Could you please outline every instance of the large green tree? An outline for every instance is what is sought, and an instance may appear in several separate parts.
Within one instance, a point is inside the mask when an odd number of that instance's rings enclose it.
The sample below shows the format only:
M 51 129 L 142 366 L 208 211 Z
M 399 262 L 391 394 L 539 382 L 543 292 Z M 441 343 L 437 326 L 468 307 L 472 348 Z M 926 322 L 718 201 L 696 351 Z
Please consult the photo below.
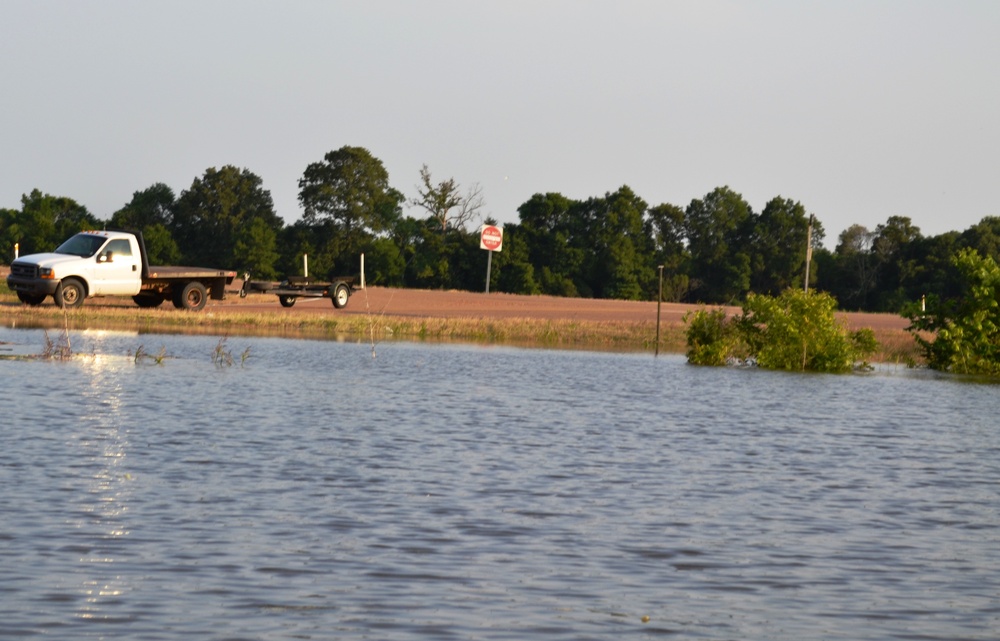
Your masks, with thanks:
M 979 222 L 961 233 L 961 242 L 963 246 L 977 251 L 980 256 L 993 258 L 1000 261 L 1000 217 L 994 216 L 989 216 L 984 218 Z
M 540 288 L 535 279 L 534 267 L 530 262 L 526 235 L 521 224 L 508 224 L 503 227 L 504 238 L 502 251 L 493 253 L 490 290 L 518 294 L 540 294 Z M 481 255 L 487 253 L 480 250 Z
M 752 269 L 751 289 L 757 293 L 775 296 L 790 287 L 803 287 L 805 280 L 805 267 L 810 220 L 803 205 L 799 202 L 778 196 L 770 200 L 753 222 L 751 262 Z M 811 241 L 813 249 L 821 246 L 823 237 L 822 226 L 814 220 Z
M 899 312 L 903 306 L 913 299 L 912 288 L 919 274 L 921 260 L 913 251 L 917 247 L 916 242 L 922 237 L 919 228 L 913 225 L 910 217 L 898 216 L 891 216 L 887 222 L 876 227 L 872 241 L 872 253 L 875 259 L 877 272 L 876 283 L 878 295 L 873 307 L 878 311 Z
M 717 188 L 701 199 L 692 200 L 686 210 L 685 223 L 692 266 L 692 298 L 711 303 L 734 303 L 740 300 L 749 289 L 751 276 L 750 243 L 753 221 L 752 209 L 742 196 L 726 186 Z
M 134 192 L 131 201 L 113 214 L 110 223 L 115 228 L 141 231 L 144 238 L 149 264 L 172 264 L 178 262 L 181 257 L 180 249 L 169 230 L 172 225 L 176 200 L 173 190 L 163 183 L 157 183 L 144 190 Z
M 12 255 L 15 242 L 19 245 L 19 255 L 51 251 L 69 237 L 82 230 L 103 228 L 103 224 L 84 207 L 71 198 L 48 195 L 35 188 L 30 194 L 22 195 L 20 211 L 14 210 L 5 210 L 3 217 L 3 227 L 0 231 L 3 235 L 2 244 L 7 255 Z
M 877 263 L 872 248 L 874 233 L 864 226 L 856 223 L 840 233 L 834 254 L 836 259 L 836 273 L 829 276 L 823 286 L 834 295 L 842 306 L 851 309 L 867 309 L 875 291 L 877 280 Z
M 690 254 L 686 244 L 684 210 L 676 205 L 662 204 L 650 209 L 648 213 L 649 234 L 653 241 L 655 262 L 659 266 L 663 265 L 663 300 L 679 302 L 685 298 L 689 289 Z
M 587 294 L 599 298 L 638 300 L 648 297 L 649 289 L 655 278 L 652 242 L 644 218 L 648 205 L 628 187 L 624 186 L 600 198 L 591 198 L 575 206 L 578 234 L 575 238 L 575 245 L 585 252 L 584 270 L 580 281 Z
M 545 194 L 536 194 L 518 208 L 520 223 L 520 236 L 527 247 L 528 259 L 533 268 L 534 276 L 543 294 L 564 296 L 580 296 L 578 286 L 587 252 L 580 240 L 582 227 L 578 217 L 573 214 L 578 202 L 557 193 L 550 192 Z
M 209 168 L 202 177 L 195 179 L 190 188 L 182 192 L 176 202 L 171 230 L 179 245 L 186 261 L 203 266 L 235 269 L 266 277 L 273 274 L 276 257 L 276 238 L 284 223 L 275 213 L 270 192 L 262 188 L 262 179 L 248 170 L 228 165 L 219 169 Z
M 390 186 L 388 173 L 382 163 L 365 148 L 345 146 L 325 154 L 323 161 L 308 164 L 299 183 L 299 201 L 303 208 L 303 221 L 338 237 L 321 239 L 318 243 L 333 253 L 328 262 L 344 268 L 355 263 L 366 244 L 370 242 L 373 236 L 387 234 L 401 218 L 401 206 L 405 199 L 402 193 Z

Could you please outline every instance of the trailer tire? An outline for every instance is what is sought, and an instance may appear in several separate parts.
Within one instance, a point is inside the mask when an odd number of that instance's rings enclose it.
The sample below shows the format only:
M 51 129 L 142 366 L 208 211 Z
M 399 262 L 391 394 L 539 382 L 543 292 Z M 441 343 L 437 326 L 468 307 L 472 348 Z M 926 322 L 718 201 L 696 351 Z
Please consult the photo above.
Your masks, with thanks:
M 297 297 L 293 296 L 282 295 L 277 297 L 281 306 L 287 308 L 293 307 L 296 302 Z
M 339 310 L 347 306 L 350 295 L 350 289 L 345 283 L 338 283 L 334 286 L 332 298 L 333 306 Z
M 179 309 L 186 309 L 192 311 L 199 311 L 204 308 L 207 301 L 207 291 L 204 285 L 196 280 L 188 283 L 181 289 L 175 290 L 173 304 Z
M 83 284 L 77 278 L 66 278 L 57 287 L 53 297 L 57 306 L 61 308 L 77 308 L 83 305 L 86 294 Z
M 141 294 L 132 297 L 135 304 L 141 308 L 154 308 L 160 306 L 164 301 L 164 296 L 158 292 L 153 292 L 149 293 Z
M 23 303 L 32 306 L 38 306 L 43 302 L 46 296 L 45 295 L 31 294 L 19 291 L 17 294 L 18 299 Z

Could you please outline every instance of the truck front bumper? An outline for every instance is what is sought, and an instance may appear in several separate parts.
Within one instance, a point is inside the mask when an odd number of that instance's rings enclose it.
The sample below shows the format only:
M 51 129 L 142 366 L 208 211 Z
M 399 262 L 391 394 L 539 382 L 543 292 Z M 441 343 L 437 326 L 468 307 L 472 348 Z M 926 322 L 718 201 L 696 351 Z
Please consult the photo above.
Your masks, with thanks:
M 7 285 L 10 290 L 16 292 L 20 292 L 31 295 L 42 295 L 49 296 L 54 295 L 59 285 L 59 280 L 21 277 L 11 274 L 7 276 Z

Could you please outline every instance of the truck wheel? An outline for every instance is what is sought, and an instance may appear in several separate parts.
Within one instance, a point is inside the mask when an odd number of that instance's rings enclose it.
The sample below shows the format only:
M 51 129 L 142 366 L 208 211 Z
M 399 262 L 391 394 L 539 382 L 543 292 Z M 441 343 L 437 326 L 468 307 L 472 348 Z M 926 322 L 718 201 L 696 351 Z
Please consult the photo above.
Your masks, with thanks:
M 289 296 L 283 295 L 278 297 L 280 305 L 283 307 L 288 308 L 292 307 L 296 302 L 296 296 Z
M 84 288 L 81 282 L 74 278 L 67 278 L 61 282 L 53 296 L 57 306 L 61 308 L 76 308 L 82 306 L 86 295 Z
M 345 283 L 337 283 L 335 286 L 332 298 L 333 306 L 338 309 L 344 308 L 347 304 L 350 296 L 350 289 Z
M 25 304 L 32 306 L 36 306 L 41 304 L 45 300 L 45 295 L 30 294 L 23 292 L 17 292 L 17 296 L 20 301 Z
M 134 302 L 141 308 L 154 308 L 159 306 L 163 303 L 164 299 L 163 295 L 158 292 L 140 294 L 132 297 Z
M 207 291 L 204 285 L 198 281 L 194 281 L 186 284 L 181 290 L 175 290 L 173 304 L 180 309 L 187 309 L 191 311 L 198 311 L 204 308 L 207 301 Z

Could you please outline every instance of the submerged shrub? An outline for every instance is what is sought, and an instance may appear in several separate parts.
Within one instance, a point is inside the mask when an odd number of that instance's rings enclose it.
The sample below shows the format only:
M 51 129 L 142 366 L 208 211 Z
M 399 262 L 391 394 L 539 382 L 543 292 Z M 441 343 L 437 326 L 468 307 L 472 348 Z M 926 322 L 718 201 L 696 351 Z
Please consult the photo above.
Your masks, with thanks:
M 877 346 L 871 329 L 850 333 L 835 319 L 836 299 L 824 292 L 807 292 L 790 288 L 777 297 L 749 294 L 743 308 L 743 315 L 738 321 L 755 353 L 758 365 L 769 368 L 800 371 L 841 372 L 848 371 L 871 354 Z
M 686 314 L 683 321 L 687 324 L 686 336 L 687 344 L 686 355 L 690 363 L 700 365 L 724 365 L 740 351 L 740 338 L 733 323 L 728 319 L 723 308 L 715 310 L 700 310 Z
M 747 297 L 740 316 L 728 320 L 722 310 L 698 312 L 686 318 L 689 362 L 696 364 L 721 365 L 734 361 L 751 361 L 764 368 L 800 371 L 841 372 L 850 370 L 869 356 L 878 348 L 873 333 L 869 328 L 850 333 L 835 317 L 836 301 L 830 294 L 789 289 L 777 297 L 751 294 Z
M 1000 265 L 990 256 L 982 257 L 974 249 L 963 249 L 951 260 L 959 275 L 960 295 L 946 300 L 931 299 L 928 311 L 912 309 L 907 315 L 911 322 L 909 329 L 923 350 L 930 368 L 964 374 L 1000 375 Z M 919 332 L 931 332 L 934 338 L 925 338 Z

